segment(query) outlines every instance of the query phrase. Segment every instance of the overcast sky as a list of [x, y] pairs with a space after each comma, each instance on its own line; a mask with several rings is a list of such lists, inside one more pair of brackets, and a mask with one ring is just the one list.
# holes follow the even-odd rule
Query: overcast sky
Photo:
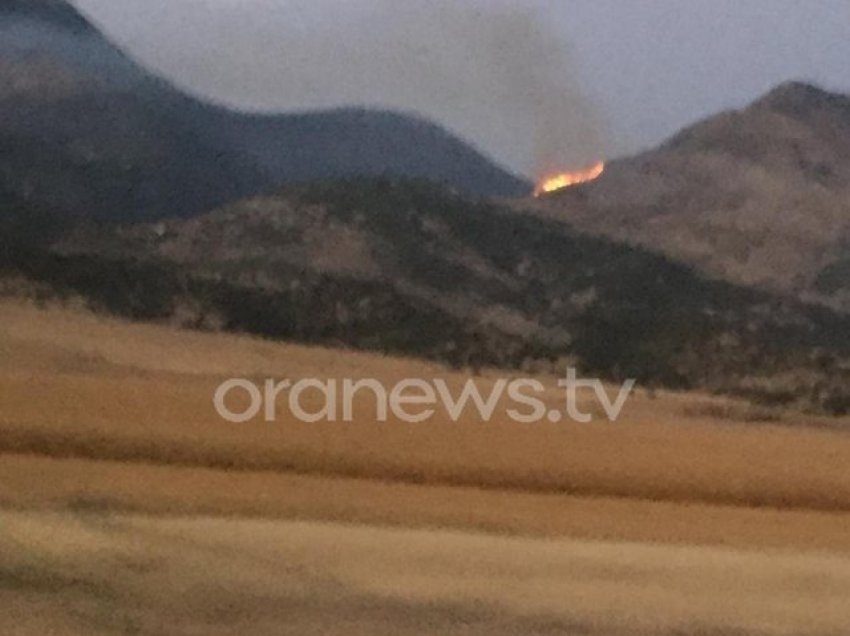
[[[598, 154], [624, 154], [657, 143], [683, 126], [718, 110], [745, 104], [778, 83], [791, 79], [809, 79], [830, 88], [850, 92], [850, 0], [73, 0], [111, 36], [144, 63], [192, 91], [244, 109], [286, 111], [351, 104], [379, 105], [421, 112], [465, 136], [504, 163], [527, 174], [536, 170], [533, 120], [545, 119], [549, 128], [552, 102], [537, 108], [533, 104], [563, 100], [557, 114], [568, 130], [554, 138], [571, 140], [562, 160], [578, 163], [595, 161]], [[540, 54], [542, 73], [528, 68], [529, 58]], [[539, 91], [538, 82], [556, 83], [560, 89]], [[503, 20], [513, 12], [523, 19]], [[538, 21], [530, 27], [529, 13]]]

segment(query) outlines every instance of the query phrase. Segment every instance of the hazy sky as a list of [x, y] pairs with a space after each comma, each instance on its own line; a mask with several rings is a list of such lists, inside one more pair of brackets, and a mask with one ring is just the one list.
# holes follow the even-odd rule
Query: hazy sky
[[[351, 104], [381, 105], [422, 112], [462, 134], [506, 164], [529, 174], [538, 168], [541, 138], [571, 147], [559, 159], [578, 164], [593, 162], [598, 154], [623, 154], [655, 143], [706, 114], [747, 103], [776, 84], [789, 79], [806, 79], [850, 93], [850, 0], [119, 0], [74, 0], [78, 5], [139, 59], [188, 89], [240, 108], [283, 111]], [[557, 125], [563, 130], [540, 136]]]

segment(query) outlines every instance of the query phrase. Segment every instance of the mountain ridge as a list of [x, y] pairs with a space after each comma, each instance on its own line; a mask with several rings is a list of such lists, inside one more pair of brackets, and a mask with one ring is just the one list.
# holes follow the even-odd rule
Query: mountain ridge
[[68, 4], [59, 0], [6, 0], [0, 11], [0, 28], [7, 36], [0, 49], [0, 136], [5, 152], [0, 163], [0, 186], [31, 204], [73, 217], [119, 222], [198, 214], [217, 206], [291, 182], [352, 176], [406, 176], [433, 179], [472, 196], [512, 196], [526, 193], [531, 185], [502, 169], [471, 146], [432, 122], [407, 114], [353, 108], [280, 115], [239, 113], [186, 95], [165, 80], [140, 67]]
[[827, 295], [818, 285], [819, 278], [850, 256], [850, 99], [805, 83], [791, 82], [777, 88], [743, 109], [720, 113], [685, 129], [654, 150], [611, 163], [603, 176], [594, 182], [529, 202], [525, 207], [549, 218], [569, 223], [585, 231], [660, 251], [713, 277], [850, 310], [850, 295], [841, 289]]

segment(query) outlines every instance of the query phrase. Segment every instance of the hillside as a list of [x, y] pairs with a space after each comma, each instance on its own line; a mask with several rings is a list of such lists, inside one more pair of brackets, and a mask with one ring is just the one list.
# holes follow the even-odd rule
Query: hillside
[[818, 301], [850, 311], [850, 184], [850, 97], [832, 94], [807, 84], [791, 83], [779, 87], [743, 110], [723, 113], [683, 131], [661, 147], [632, 158], [611, 162], [603, 177], [585, 186], [547, 196], [526, 206], [555, 219], [566, 221], [582, 230], [658, 250], [709, 275], [732, 282]]
[[12, 253], [3, 271], [39, 282], [54, 294], [84, 296], [94, 307], [134, 318], [176, 321], [197, 328], [245, 331], [279, 338], [425, 356], [460, 366], [561, 366], [571, 359], [588, 371], [612, 379], [635, 377], [645, 383], [679, 387], [699, 387], [742, 394], [777, 404], [795, 404], [840, 413], [847, 409], [849, 320], [820, 309], [707, 279], [659, 255], [577, 233], [558, 223], [542, 221], [498, 205], [470, 201], [423, 181], [359, 180], [313, 184], [247, 200], [199, 217], [119, 228], [95, 227], [80, 229], [48, 253]]
[[850, 238], [846, 203], [850, 187], [850, 100], [798, 84], [781, 87], [746, 110], [719, 116], [683, 132], [655, 152], [613, 163], [598, 181], [528, 203], [545, 219], [515, 212], [526, 202], [498, 204], [481, 197], [526, 194], [527, 187], [433, 124], [400, 114], [353, 110], [274, 117], [233, 113], [188, 97], [140, 68], [63, 2], [7, 2], [0, 16], [0, 106], [5, 110], [0, 126], [0, 267], [7, 280], [26, 280], [38, 297], [80, 297], [96, 309], [136, 319], [168, 321], [199, 329], [249, 332], [273, 338], [421, 356], [461, 367], [555, 368], [568, 360], [607, 379], [637, 378], [645, 384], [729, 392], [770, 403], [840, 414], [850, 409], [850, 317], [802, 301], [813, 300], [845, 308]]
[[[450, 132], [413, 114], [353, 108], [281, 115], [238, 113], [189, 95], [141, 67], [67, 0], [0, 0], [0, 636], [848, 636], [850, 603], [850, 98], [802, 84], [785, 84], [745, 109], [718, 115], [683, 131], [656, 150], [557, 179], [582, 183], [543, 197]], [[362, 42], [362, 27], [384, 31], [362, 59], [387, 71], [382, 47], [406, 69], [407, 52], [459, 77], [490, 77], [474, 60], [496, 61], [499, 98], [511, 111], [575, 126], [583, 112], [562, 89], [572, 70], [559, 21], [596, 23], [573, 11], [540, 13], [514, 1], [484, 13], [446, 0], [399, 22], [382, 0], [369, 12], [340, 13], [341, 0], [318, 22], [297, 13], [323, 3], [260, 2], [259, 25], [241, 2], [205, 26], [146, 0], [156, 15], [157, 36], [187, 26], [208, 45], [240, 22], [257, 36], [286, 37], [264, 11], [304, 27], [282, 63], [325, 62], [349, 47], [326, 47], [310, 24], [333, 24], [332, 37]], [[612, 47], [594, 31], [594, 45], [611, 54], [595, 69], [602, 84], [624, 71], [648, 84], [689, 64], [659, 67], [652, 48]], [[686, 22], [662, 24], [665, 52], [682, 37], [703, 37]], [[765, 26], [724, 10], [722, 25]], [[696, 17], [712, 36], [719, 23], [709, 11]], [[693, 60], [709, 68], [717, 52], [698, 49]], [[716, 47], [739, 57], [732, 31]], [[830, 39], [813, 17], [814, 45]], [[653, 37], [658, 23], [626, 25]], [[223, 11], [221, 4], [197, 0], [204, 11]], [[552, 142], [566, 152], [585, 145]]]
[[0, 139], [0, 189], [30, 204], [55, 211], [58, 215], [120, 221], [191, 215], [282, 184], [327, 177], [393, 174], [430, 178], [472, 195], [516, 195], [528, 192], [526, 183], [504, 172], [465, 143], [438, 127], [413, 116], [355, 109], [293, 115], [265, 116], [237, 113], [196, 100], [142, 69], [62, 0], [5, 0], [0, 7]]

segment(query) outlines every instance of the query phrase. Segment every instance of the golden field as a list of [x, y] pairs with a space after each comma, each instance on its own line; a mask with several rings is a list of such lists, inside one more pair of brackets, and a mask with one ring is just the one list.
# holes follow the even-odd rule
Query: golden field
[[[423, 634], [677, 633], [838, 634], [850, 621], [850, 422], [790, 413], [763, 413], [743, 403], [708, 395], [636, 392], [618, 423], [521, 425], [507, 421], [375, 422], [370, 400], [358, 401], [354, 423], [297, 424], [279, 412], [279, 422], [226, 423], [216, 414], [211, 398], [224, 378], [374, 378], [391, 385], [403, 378], [442, 378], [458, 389], [467, 377], [429, 363], [110, 320], [70, 308], [39, 309], [16, 301], [0, 302], [0, 602], [13, 612], [0, 618], [0, 633], [282, 634]], [[549, 407], [560, 406], [563, 394], [555, 387], [546, 396]], [[483, 389], [500, 375], [492, 370], [477, 380]], [[553, 388], [556, 378], [539, 378]]]
[[842, 635], [849, 621], [850, 559], [829, 554], [743, 551], [714, 547], [535, 539], [435, 530], [396, 529], [310, 522], [20, 512], [5, 514], [0, 549], [0, 628], [3, 634], [160, 634], [353, 635], [357, 636], [438, 634], [452, 636], [646, 635], [767, 634]]

